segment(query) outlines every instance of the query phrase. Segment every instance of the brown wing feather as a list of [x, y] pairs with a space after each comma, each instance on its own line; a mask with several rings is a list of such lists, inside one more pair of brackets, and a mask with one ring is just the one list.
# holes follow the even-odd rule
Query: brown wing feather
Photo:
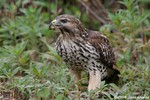
[[105, 65], [110, 68], [113, 68], [113, 64], [115, 63], [115, 56], [111, 46], [108, 39], [103, 35], [100, 33], [96, 31], [94, 31], [88, 30], [87, 32], [89, 35], [88, 39], [89, 43], [90, 43], [96, 48], [100, 55], [100, 61]]

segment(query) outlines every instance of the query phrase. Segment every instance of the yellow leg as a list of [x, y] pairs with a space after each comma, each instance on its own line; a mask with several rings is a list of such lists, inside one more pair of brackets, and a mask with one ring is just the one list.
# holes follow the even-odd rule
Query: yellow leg
[[92, 90], [96, 90], [95, 89], [100, 87], [101, 77], [100, 71], [96, 70], [98, 71], [93, 72], [95, 71], [89, 71], [89, 80], [88, 91]]
[[81, 78], [81, 71], [80, 71], [69, 69], [71, 76], [74, 76], [75, 79], [74, 79], [76, 86], [77, 90], [80, 90], [80, 88], [77, 83]]

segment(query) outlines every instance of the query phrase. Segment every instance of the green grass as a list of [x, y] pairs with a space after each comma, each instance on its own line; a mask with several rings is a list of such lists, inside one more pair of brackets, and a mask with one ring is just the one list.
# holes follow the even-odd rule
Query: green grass
[[[97, 28], [97, 22], [93, 22], [93, 25], [109, 38], [111, 43], [114, 48], [117, 61], [116, 63], [121, 73], [119, 82], [116, 84], [111, 83], [106, 85], [103, 80], [100, 88], [95, 91], [88, 92], [85, 90], [80, 93], [76, 91], [75, 85], [73, 81], [73, 77], [70, 76], [68, 69], [53, 47], [53, 43], [51, 43], [57, 34], [55, 32], [48, 29], [48, 22], [54, 18], [58, 14], [56, 13], [57, 3], [59, 6], [63, 2], [54, 2], [50, 3], [44, 0], [40, 1], [33, 1], [31, 5], [28, 0], [26, 3], [25, 1], [18, 0], [14, 4], [4, 1], [0, 1], [0, 8], [4, 13], [0, 17], [0, 59], [0, 99], [4, 99], [31, 100], [59, 100], [86, 99], [91, 99], [96, 100], [99, 93], [101, 99], [136, 99], [136, 97], [145, 97], [146, 100], [150, 99], [150, 55], [150, 39], [149, 41], [150, 33], [150, 12], [143, 5], [140, 9], [138, 3], [131, 0], [125, 0], [121, 2], [126, 9], [117, 9], [117, 13], [109, 13], [109, 18], [112, 22], [112, 24], [107, 24]], [[72, 6], [71, 9], [68, 9], [69, 5], [64, 5], [67, 6], [64, 10], [64, 12], [69, 14], [71, 13], [76, 16], [79, 16], [80, 12], [78, 6]], [[85, 13], [81, 19], [83, 23], [87, 26], [90, 22]], [[82, 82], [87, 84], [87, 76], [84, 72]], [[111, 34], [110, 30], [117, 30]], [[138, 2], [142, 5], [143, 3], [142, 1]], [[5, 10], [1, 9], [4, 5]]]

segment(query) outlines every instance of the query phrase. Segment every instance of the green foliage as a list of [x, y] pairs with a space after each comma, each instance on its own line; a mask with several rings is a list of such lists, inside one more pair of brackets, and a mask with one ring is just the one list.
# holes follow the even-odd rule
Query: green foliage
[[119, 31], [124, 33], [130, 36], [136, 33], [133, 32], [135, 31], [140, 28], [141, 28], [142, 24], [146, 25], [145, 24], [145, 21], [148, 21], [146, 20], [150, 15], [149, 13], [141, 13], [139, 9], [139, 6], [136, 4], [139, 2], [132, 0], [124, 0], [124, 2], [122, 1], [123, 2], [119, 2], [124, 5], [127, 9], [128, 10], [117, 10], [119, 11], [115, 14], [111, 14], [111, 12], [109, 16], [110, 18], [113, 22], [115, 24], [115, 28], [119, 30]]
[[[118, 91], [117, 89], [116, 93], [114, 97], [125, 96], [128, 98], [132, 96], [143, 96], [147, 97], [150, 95], [148, 91], [150, 90], [145, 90], [145, 88], [149, 86], [150, 81], [148, 77], [149, 77], [150, 73], [150, 63], [146, 60], [150, 60], [149, 55], [150, 54], [149, 49], [150, 51], [149, 46], [150, 46], [149, 41], [147, 38], [150, 34], [149, 29], [150, 23], [150, 14], [146, 9], [140, 8], [138, 4], [139, 2], [135, 0], [125, 0], [119, 2], [124, 5], [125, 9], [119, 9], [115, 14], [111, 13], [109, 15], [110, 20], [114, 23], [111, 25], [105, 25], [99, 29], [106, 35], [107, 35], [111, 42], [115, 48], [117, 57], [117, 61], [116, 63], [119, 68], [121, 72], [121, 79], [119, 83], [122, 87]], [[113, 33], [110, 33], [110, 29], [117, 30]], [[145, 37], [140, 37], [140, 36], [144, 36]]]
[[[150, 47], [150, 42], [148, 39], [150, 35], [149, 29], [150, 23], [150, 13], [149, 9], [145, 9], [144, 6], [145, 2], [149, 2], [149, 0], [126, 0], [120, 1], [124, 9], [120, 9], [115, 13], [109, 13], [109, 18], [113, 24], [107, 24], [101, 27], [100, 31], [108, 37], [115, 50], [117, 60], [116, 64], [121, 72], [120, 79], [117, 85], [111, 83], [106, 85], [104, 80], [101, 83], [101, 87], [95, 91], [88, 92], [84, 91], [79, 94], [74, 85], [75, 85], [73, 81], [74, 77], [70, 77], [68, 70], [61, 58], [51, 44], [50, 44], [54, 37], [53, 31], [49, 30], [47, 22], [55, 17], [62, 12], [75, 15], [84, 23], [86, 27], [91, 27], [96, 29], [99, 22], [93, 21], [95, 20], [90, 21], [88, 15], [85, 13], [81, 13], [80, 9], [77, 7], [77, 1], [73, 2], [76, 4], [75, 6], [70, 5], [69, 1], [63, 5], [63, 1], [57, 1], [49, 2], [45, 0], [32, 0], [16, 0], [16, 2], [4, 0], [0, 0], [0, 9], [4, 9], [2, 16], [0, 16], [0, 59], [0, 99], [6, 97], [11, 100], [11, 99], [24, 100], [40, 100], [42, 99], [47, 100], [51, 99], [58, 100], [87, 99], [91, 99], [96, 100], [100, 95], [100, 99], [117, 99], [117, 97], [122, 96], [130, 97], [135, 96], [143, 96], [147, 97], [150, 95], [150, 91], [149, 87], [150, 83], [150, 61], [149, 53]], [[87, 80], [84, 72], [82, 82], [86, 82]], [[109, 32], [113, 29], [115, 32], [111, 33]]]

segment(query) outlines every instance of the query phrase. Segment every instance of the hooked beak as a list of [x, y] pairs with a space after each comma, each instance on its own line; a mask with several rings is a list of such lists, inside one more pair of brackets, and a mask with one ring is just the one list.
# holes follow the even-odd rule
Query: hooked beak
[[49, 29], [53, 29], [56, 28], [56, 27], [61, 25], [56, 19], [52, 21], [49, 26]]

